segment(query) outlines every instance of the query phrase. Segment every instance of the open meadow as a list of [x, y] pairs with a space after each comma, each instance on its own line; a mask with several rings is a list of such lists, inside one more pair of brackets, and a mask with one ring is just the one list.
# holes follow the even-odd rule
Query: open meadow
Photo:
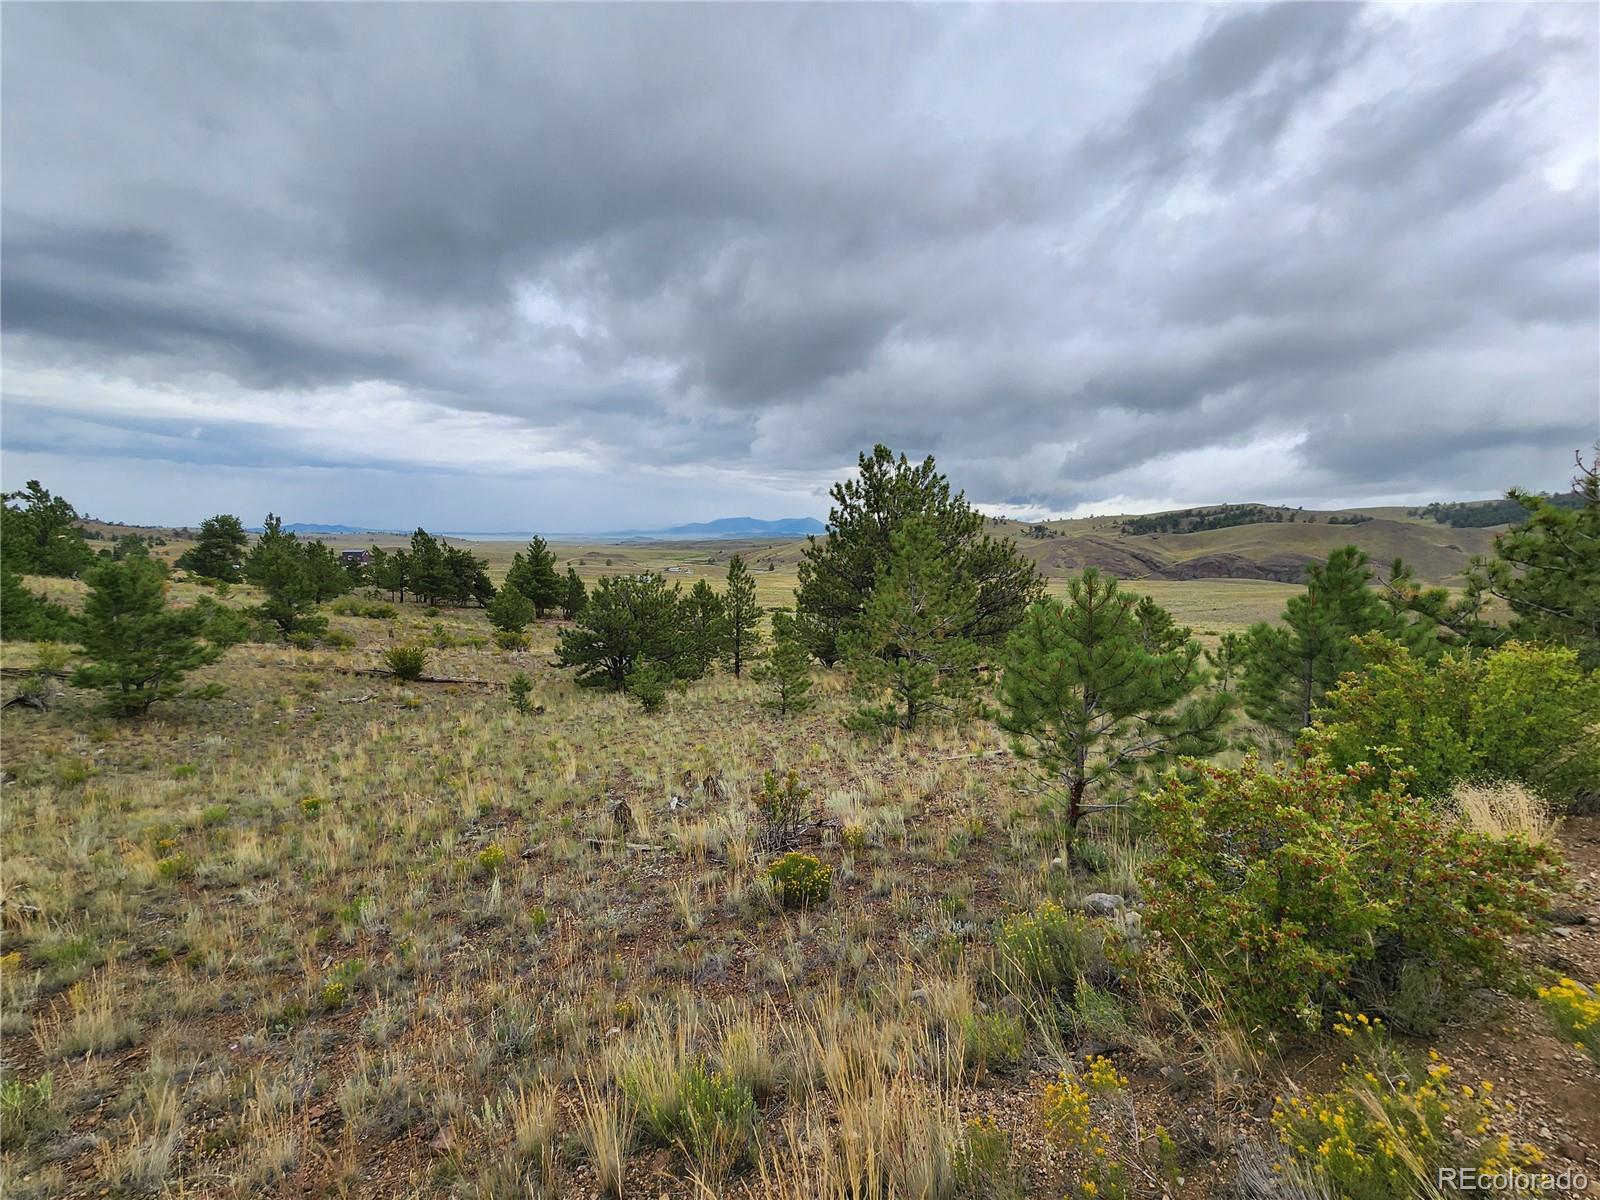
[[[534, 622], [527, 650], [498, 650], [482, 610], [404, 604], [375, 617], [332, 615], [332, 649], [242, 643], [191, 679], [222, 694], [172, 703], [135, 722], [95, 716], [90, 695], [57, 686], [49, 712], [4, 712], [4, 1160], [6, 1196], [996, 1196], [1088, 1196], [1084, 1182], [1142, 1196], [1233, 1196], [1241, 1171], [1267, 1173], [1278, 1142], [1273, 1102], [1337, 1085], [1340, 1045], [1245, 1037], [1220, 992], [1203, 1004], [1131, 965], [1150, 849], [1119, 819], [1092, 820], [1073, 854], [1046, 785], [988, 721], [866, 740], [840, 728], [851, 698], [840, 672], [816, 672], [812, 711], [780, 718], [751, 679], [715, 673], [646, 717], [628, 696], [583, 690], [551, 662], [561, 621]], [[1550, 1163], [1584, 1164], [1600, 1145], [1597, 1067], [1526, 996], [1484, 991], [1422, 1043], [1507, 1106], [1473, 1113], [1509, 1145], [1534, 1144]], [[1068, 913], [1089, 910], [1068, 933], [1077, 984], [1065, 1008], [1051, 1008], [998, 948], [1018, 914]], [[1275, 614], [1294, 587], [1250, 579], [1140, 585], [1207, 636]], [[720, 572], [715, 548], [556, 546], [587, 579], [640, 569]], [[1600, 971], [1600, 930], [1591, 919], [1526, 938], [1533, 960], [1590, 980]], [[832, 871], [826, 903], [787, 907], [767, 868], [785, 848], [813, 854]], [[1600, 824], [1577, 817], [1562, 832], [1580, 914], [1600, 901]], [[386, 648], [424, 641], [433, 683], [392, 681], [381, 669]], [[767, 573], [750, 550], [762, 604], [791, 602], [793, 566]], [[785, 838], [768, 818], [775, 788], [813, 817]], [[37, 592], [79, 605], [82, 583], [30, 577]], [[518, 671], [532, 679], [531, 712], [509, 704], [505, 684]], [[34, 657], [30, 644], [5, 645], [10, 685]], [[247, 606], [256, 592], [241, 584], [225, 603]], [[176, 581], [178, 604], [205, 591]]]
[[1600, 3], [118, 3], [0, 3], [0, 1200], [1600, 1200]]

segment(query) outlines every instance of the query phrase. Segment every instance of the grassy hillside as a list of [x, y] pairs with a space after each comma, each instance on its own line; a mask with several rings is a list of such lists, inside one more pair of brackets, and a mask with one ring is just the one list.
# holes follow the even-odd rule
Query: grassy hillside
[[[89, 696], [61, 689], [49, 713], [0, 713], [4, 750], [4, 1076], [0, 1189], [7, 1197], [294, 1196], [474, 1198], [627, 1196], [796, 1200], [824, 1195], [1077, 1196], [1086, 1160], [1045, 1123], [1043, 1106], [1061, 1072], [1091, 1052], [1108, 1056], [1128, 1082], [1095, 1102], [1122, 1155], [1149, 1141], [1135, 1196], [1233, 1197], [1239, 1147], [1270, 1142], [1272, 1098], [1332, 1083], [1338, 1059], [1325, 1043], [1251, 1046], [1234, 1026], [1123, 982], [1101, 962], [1079, 1008], [1042, 1022], [994, 980], [994, 934], [1007, 914], [1109, 894], [1136, 905], [1147, 848], [1113, 823], [1090, 829], [1096, 868], [1071, 867], [1043, 785], [988, 722], [878, 742], [845, 735], [839, 721], [852, 704], [842, 674], [817, 672], [818, 709], [788, 722], [763, 709], [758, 685], [718, 674], [645, 719], [629, 699], [583, 691], [550, 663], [559, 622], [538, 623], [529, 651], [496, 651], [483, 612], [403, 606], [391, 619], [332, 617], [348, 648], [239, 645], [194, 678], [227, 688], [221, 698], [173, 703], [143, 722], [97, 718]], [[1494, 1128], [1569, 1162], [1600, 1145], [1595, 1070], [1527, 998], [1490, 994], [1431, 1042], [1465, 1080], [1513, 1101]], [[833, 867], [831, 899], [815, 910], [786, 910], [770, 885], [757, 803], [767, 770], [795, 771], [817, 819], [798, 844]], [[748, 1091], [746, 1142], [718, 1171], [716, 1146], [678, 1147], [669, 1131], [697, 1064]], [[1142, 583], [1187, 622], [1225, 624], [1272, 612], [1290, 587], [1260, 580]], [[570, 548], [586, 573], [671, 564], [716, 570], [682, 548]], [[1588, 980], [1600, 969], [1600, 925], [1543, 933], [1537, 953]], [[371, 675], [392, 643], [428, 641], [431, 673], [470, 682], [403, 685]], [[1592, 910], [1600, 883], [1600, 828], [1579, 820], [1568, 827], [1579, 905]], [[990, 1145], [988, 1177], [1011, 1191], [956, 1190], [945, 1145]], [[837, 1145], [868, 1147], [895, 1185], [840, 1192], [850, 1167], [819, 1152]], [[531, 676], [538, 712], [517, 715], [503, 688], [516, 671]], [[1121, 926], [1097, 917], [1091, 928], [1115, 957]], [[4, 645], [9, 668], [31, 661], [30, 646]], [[50, 594], [75, 601], [84, 585], [52, 580]], [[1183, 1182], [1162, 1183], [1163, 1154]]]
[[[1471, 557], [1491, 550], [1495, 529], [1458, 529], [1406, 516], [1404, 510], [1387, 509], [1363, 513], [1297, 513], [1294, 521], [1251, 523], [1191, 533], [1127, 534], [1122, 527], [1122, 518], [1102, 517], [1029, 526], [1014, 522], [991, 522], [992, 531], [1015, 537], [1022, 549], [1050, 576], [1069, 574], [1091, 565], [1126, 579], [1179, 580], [1242, 578], [1300, 582], [1308, 563], [1324, 559], [1334, 548], [1353, 543], [1368, 553], [1376, 563], [1386, 565], [1398, 556], [1413, 566], [1426, 581], [1444, 584], [1458, 583]], [[1330, 517], [1369, 516], [1358, 524], [1333, 523]]]

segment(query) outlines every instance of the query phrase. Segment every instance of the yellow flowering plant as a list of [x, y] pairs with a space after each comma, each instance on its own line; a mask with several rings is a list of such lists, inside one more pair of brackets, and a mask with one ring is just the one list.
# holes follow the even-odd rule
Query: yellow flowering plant
[[1064, 1071], [1058, 1080], [1046, 1085], [1042, 1101], [1044, 1129], [1052, 1143], [1071, 1156], [1078, 1177], [1077, 1195], [1090, 1200], [1123, 1200], [1131, 1194], [1130, 1163], [1137, 1166], [1140, 1176], [1176, 1178], [1176, 1146], [1165, 1129], [1157, 1126], [1147, 1145], [1141, 1142], [1126, 1095], [1128, 1080], [1108, 1057], [1094, 1055], [1079, 1072]]
[[1272, 1120], [1286, 1154], [1327, 1183], [1330, 1192], [1348, 1200], [1388, 1200], [1403, 1195], [1430, 1194], [1440, 1166], [1473, 1167], [1487, 1173], [1531, 1169], [1543, 1159], [1534, 1145], [1515, 1145], [1497, 1126], [1511, 1106], [1494, 1098], [1492, 1082], [1484, 1080], [1475, 1085], [1456, 1082], [1452, 1068], [1431, 1050], [1426, 1064], [1412, 1064], [1387, 1045], [1380, 1025], [1341, 1013], [1336, 1030], [1361, 1044], [1359, 1054], [1344, 1066], [1340, 1085], [1325, 1093], [1278, 1098]]
[[1566, 1038], [1596, 1061], [1600, 1063], [1600, 984], [1592, 988], [1567, 977], [1562, 977], [1555, 984], [1537, 988], [1537, 996], [1543, 1008]]

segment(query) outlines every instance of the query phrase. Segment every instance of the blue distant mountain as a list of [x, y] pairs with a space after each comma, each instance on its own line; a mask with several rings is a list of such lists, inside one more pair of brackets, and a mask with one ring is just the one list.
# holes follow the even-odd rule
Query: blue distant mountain
[[[296, 523], [283, 524], [283, 530], [288, 533], [318, 535], [336, 535], [370, 533], [395, 534], [402, 531], [356, 527], [340, 524]], [[258, 534], [262, 532], [261, 527], [247, 527], [247, 532]]]
[[698, 539], [705, 538], [798, 537], [826, 532], [824, 523], [813, 518], [789, 518], [768, 520], [746, 517], [729, 517], [706, 522], [685, 524], [662, 529], [624, 531], [619, 536]]
[[[661, 540], [747, 539], [760, 537], [791, 538], [826, 532], [824, 523], [813, 518], [788, 518], [769, 520], [746, 517], [729, 517], [706, 522], [685, 524], [661, 529], [612, 531], [583, 534], [545, 533], [547, 537], [561, 539], [583, 538], [588, 539], [631, 538]], [[346, 525], [296, 522], [283, 524], [286, 532], [309, 536], [368, 534], [403, 535], [408, 531], [378, 529]], [[521, 540], [535, 536], [532, 531], [435, 531], [439, 536], [487, 540]], [[247, 532], [259, 534], [261, 527], [250, 527]]]

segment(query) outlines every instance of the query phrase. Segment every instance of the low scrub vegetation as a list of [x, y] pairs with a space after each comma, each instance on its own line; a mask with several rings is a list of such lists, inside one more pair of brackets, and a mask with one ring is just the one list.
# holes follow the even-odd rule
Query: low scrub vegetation
[[1596, 677], [1583, 538], [1600, 507], [1541, 508], [1505, 538], [1514, 570], [1481, 563], [1481, 588], [1442, 595], [1341, 550], [1265, 633], [1248, 629], [1260, 609], [1193, 630], [1134, 586], [1082, 571], [1045, 597], [1040, 577], [935, 470], [877, 448], [836, 490], [833, 527], [804, 550], [799, 590], [779, 613], [760, 565], [697, 559], [675, 577], [531, 542], [496, 579], [472, 552], [419, 530], [402, 548], [340, 557], [269, 522], [254, 539], [219, 516], [191, 544], [78, 547], [71, 507], [38, 487], [7, 501], [6, 659], [4, 892], [0, 899], [0, 1185], [8, 1196], [630, 1196], [783, 1198], [1428, 1197], [1436, 1167], [1512, 1170], [1580, 1161], [1594, 1139], [1581, 1104], [1596, 1082], [1593, 765]]

